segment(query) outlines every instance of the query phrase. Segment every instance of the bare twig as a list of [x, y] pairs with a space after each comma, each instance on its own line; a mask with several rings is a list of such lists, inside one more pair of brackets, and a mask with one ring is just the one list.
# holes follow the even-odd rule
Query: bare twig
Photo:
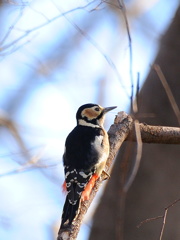
[[174, 112], [178, 121], [178, 122], [180, 126], [180, 111], [178, 106], [176, 102], [172, 92], [168, 83], [159, 65], [158, 64], [154, 64], [153, 67], [157, 74], [165, 90], [171, 105]]
[[124, 91], [127, 95], [128, 97], [128, 93], [124, 85], [123, 85], [121, 77], [117, 68], [115, 64], [111, 58], [107, 55], [99, 44], [86, 32], [82, 29], [73, 21], [69, 18], [68, 19], [67, 14], [62, 13], [62, 11], [59, 7], [57, 7], [58, 9], [61, 13], [62, 14], [64, 14], [65, 19], [79, 32], [82, 36], [88, 40], [90, 44], [91, 44], [97, 49], [99, 53], [101, 53], [104, 58], [109, 65], [111, 67], [120, 83], [122, 88], [124, 89]]
[[159, 240], [162, 240], [163, 235], [166, 222], [166, 221], [168, 210], [180, 201], [180, 199], [178, 199], [176, 200], [165, 208], [164, 213], [164, 215], [151, 218], [149, 218], [145, 220], [144, 220], [141, 222], [140, 223], [137, 227], [139, 228], [144, 224], [155, 220], [162, 219], [163, 219], [162, 225], [160, 233]]
[[22, 173], [33, 170], [38, 169], [42, 170], [43, 169], [54, 167], [55, 167], [59, 164], [56, 163], [52, 164], [33, 164], [31, 163], [27, 165], [26, 164], [21, 166], [21, 167], [18, 168], [11, 171], [0, 174], [0, 177], [5, 177], [11, 175]]
[[[0, 46], [0, 51], [2, 52], [13, 46], [18, 43], [23, 39], [33, 32], [34, 32], [40, 29], [57, 20], [64, 16], [76, 11], [81, 10], [86, 10], [86, 8], [90, 6], [91, 4], [92, 6], [92, 2], [89, 2], [89, 3], [81, 7], [76, 7], [78, 8], [71, 9], [53, 18], [46, 21], [46, 22], [39, 25], [31, 29], [25, 31], [25, 33], [19, 37], [7, 44], [3, 46]], [[15, 21], [14, 26], [16, 23]], [[7, 37], [6, 35], [5, 40]], [[4, 43], [4, 40], [3, 41]]]
[[165, 226], [166, 222], [166, 220], [168, 209], [165, 209], [165, 212], [163, 218], [163, 222], [160, 234], [159, 240], [162, 240], [162, 238]]
[[125, 23], [126, 28], [127, 32], [129, 47], [129, 70], [131, 85], [131, 108], [132, 112], [135, 112], [137, 108], [136, 103], [133, 98], [134, 98], [134, 91], [133, 74], [132, 70], [133, 66], [133, 59], [132, 44], [132, 40], [130, 30], [129, 24], [126, 12], [126, 8], [123, 0], [117, 0], [118, 4], [119, 4], [119, 8], [121, 9]]
[[15, 174], [17, 174], [28, 171], [36, 169], [48, 168], [52, 167], [57, 166], [57, 163], [53, 164], [41, 164], [40, 161], [44, 153], [44, 148], [40, 151], [39, 151], [37, 155], [35, 155], [31, 158], [27, 162], [23, 164], [19, 167], [18, 168], [8, 172], [0, 174], [0, 177], [3, 177]]
[[5, 114], [1, 114], [0, 117], [0, 126], [3, 126], [7, 128], [14, 137], [17, 142], [19, 145], [20, 149], [21, 149], [23, 154], [26, 159], [29, 159], [30, 157], [29, 152], [28, 152], [24, 142], [20, 135], [18, 130], [14, 122], [9, 119]]
[[25, 5], [21, 7], [20, 10], [20, 11], [14, 22], [10, 27], [9, 29], [3, 38], [0, 43], [0, 46], [3, 44], [10, 34], [15, 27], [18, 22], [22, 16], [23, 15], [23, 11], [25, 7]]
[[174, 205], [180, 201], [180, 199], [175, 200], [172, 204], [171, 204], [165, 208], [165, 210], [163, 218], [163, 222], [160, 234], [159, 240], [162, 240], [162, 238], [165, 226], [166, 222], [167, 214], [169, 209], [174, 206]]
[[162, 215], [160, 216], [149, 218], [140, 222], [137, 226], [137, 228], [140, 228], [143, 224], [151, 222], [155, 220], [161, 219], [165, 216]]
[[135, 131], [135, 132], [137, 144], [137, 151], [135, 161], [133, 168], [132, 173], [131, 173], [129, 178], [125, 184], [124, 189], [125, 192], [127, 192], [134, 180], [138, 171], [140, 164], [142, 153], [142, 144], [141, 133], [140, 129], [139, 122], [140, 121], [136, 120], [134, 121]]

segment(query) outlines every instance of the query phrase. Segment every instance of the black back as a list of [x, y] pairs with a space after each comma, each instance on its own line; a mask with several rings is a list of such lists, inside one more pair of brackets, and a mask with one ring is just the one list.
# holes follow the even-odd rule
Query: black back
[[66, 150], [63, 157], [64, 165], [67, 166], [69, 165], [77, 169], [90, 170], [90, 166], [93, 166], [97, 163], [100, 156], [99, 153], [92, 143], [94, 142], [95, 138], [95, 136], [99, 136], [104, 134], [103, 130], [100, 128], [96, 128], [78, 125], [77, 125], [73, 130], [68, 136], [65, 143]]

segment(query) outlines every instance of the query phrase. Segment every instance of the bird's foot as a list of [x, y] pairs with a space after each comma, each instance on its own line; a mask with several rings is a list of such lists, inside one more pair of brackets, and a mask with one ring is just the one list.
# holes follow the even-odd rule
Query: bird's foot
[[105, 176], [104, 180], [110, 179], [110, 175], [104, 170], [102, 172], [106, 177]]

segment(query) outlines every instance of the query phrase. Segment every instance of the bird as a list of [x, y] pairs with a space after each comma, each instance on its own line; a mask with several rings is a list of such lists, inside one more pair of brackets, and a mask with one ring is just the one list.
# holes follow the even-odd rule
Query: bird
[[65, 144], [65, 150], [63, 156], [63, 162], [64, 168], [65, 180], [62, 186], [64, 191], [67, 193], [62, 215], [61, 223], [59, 232], [66, 230], [71, 230], [73, 226], [73, 222], [77, 216], [80, 205], [83, 201], [89, 200], [90, 194], [94, 186], [96, 181], [100, 176], [105, 169], [106, 162], [109, 155], [109, 142], [108, 135], [106, 131], [103, 126], [106, 113], [116, 108], [116, 106], [110, 107], [105, 108], [97, 104], [88, 103], [81, 106], [78, 110], [76, 114], [77, 125], [69, 134], [66, 139]]

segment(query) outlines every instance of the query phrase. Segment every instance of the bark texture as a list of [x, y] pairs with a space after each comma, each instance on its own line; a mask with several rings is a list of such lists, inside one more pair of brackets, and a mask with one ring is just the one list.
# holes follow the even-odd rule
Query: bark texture
[[[141, 134], [141, 138], [143, 143], [152, 143], [169, 144], [180, 144], [180, 128], [174, 127], [157, 126], [153, 126], [141, 123], [139, 123], [140, 132]], [[127, 140], [133, 141], [137, 141], [135, 131], [132, 131], [128, 137]]]

